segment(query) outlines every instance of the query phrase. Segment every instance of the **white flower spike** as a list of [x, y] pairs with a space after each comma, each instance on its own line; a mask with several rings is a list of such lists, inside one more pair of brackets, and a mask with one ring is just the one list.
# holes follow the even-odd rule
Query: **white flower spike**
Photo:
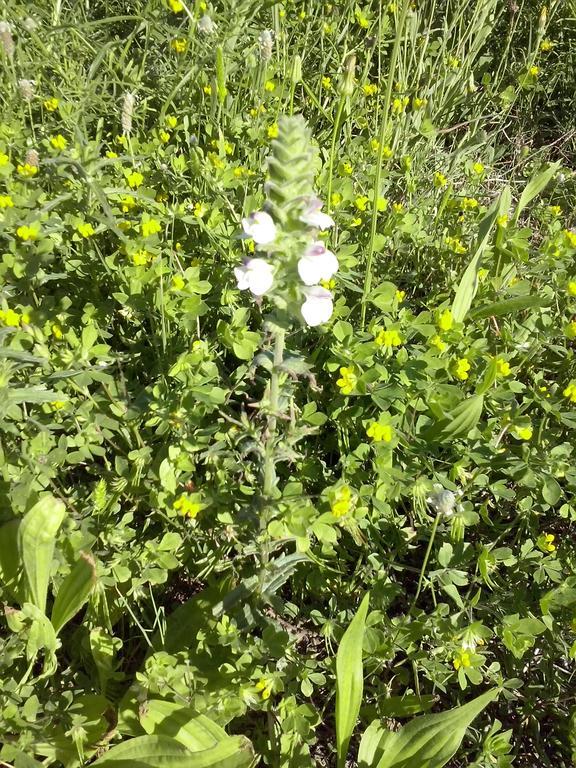
[[334, 226], [334, 220], [328, 214], [321, 212], [322, 202], [319, 198], [315, 198], [315, 197], [310, 199], [306, 208], [300, 217], [300, 221], [305, 223], [312, 227], [322, 230], [324, 230]]
[[298, 272], [305, 285], [310, 286], [316, 285], [322, 280], [329, 280], [338, 270], [338, 261], [335, 255], [325, 247], [324, 243], [320, 241], [316, 241], [308, 247], [298, 263]]
[[302, 315], [307, 325], [311, 327], [315, 327], [328, 321], [332, 315], [333, 309], [332, 293], [321, 286], [314, 286], [306, 289], [305, 288], [307, 297], [301, 308]]
[[265, 245], [273, 242], [276, 237], [276, 227], [272, 218], [269, 214], [263, 211], [253, 212], [248, 218], [242, 218], [242, 226], [246, 235], [254, 239], [255, 242], [260, 245]]
[[248, 260], [243, 266], [234, 268], [234, 273], [237, 280], [237, 285], [238, 289], [243, 290], [249, 289], [254, 296], [262, 296], [273, 286], [273, 268], [265, 259], [256, 258]]

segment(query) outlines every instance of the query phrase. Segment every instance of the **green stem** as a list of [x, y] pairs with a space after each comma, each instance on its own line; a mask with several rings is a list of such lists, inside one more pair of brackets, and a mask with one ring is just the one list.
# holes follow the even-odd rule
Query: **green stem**
[[411, 604], [410, 611], [413, 609], [419, 596], [421, 589], [426, 569], [431, 552], [438, 526], [442, 513], [438, 512], [434, 521], [431, 533], [427, 548], [421, 568], [416, 592]]
[[410, 0], [404, 0], [399, 20], [397, 25], [388, 74], [383, 108], [380, 125], [378, 153], [373, 193], [371, 227], [368, 248], [361, 314], [361, 331], [365, 325], [367, 299], [371, 289], [372, 277], [372, 265], [374, 253], [378, 213], [377, 202], [380, 191], [382, 172], [384, 143], [387, 136], [390, 122], [390, 104], [400, 43], [410, 5]]
[[329, 160], [328, 173], [327, 198], [326, 203], [327, 211], [330, 212], [331, 208], [331, 199], [333, 172], [334, 160], [336, 148], [336, 144], [339, 132], [346, 96], [341, 93], [333, 129], [331, 147]]

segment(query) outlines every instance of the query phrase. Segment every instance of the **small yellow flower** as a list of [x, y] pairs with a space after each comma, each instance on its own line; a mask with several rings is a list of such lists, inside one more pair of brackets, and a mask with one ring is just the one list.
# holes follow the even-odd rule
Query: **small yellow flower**
[[54, 400], [56, 401], [51, 401], [49, 404], [50, 408], [54, 411], [62, 410], [67, 405], [66, 401], [58, 400]]
[[476, 175], [480, 176], [484, 173], [485, 169], [485, 166], [480, 162], [474, 162], [472, 166], [472, 170]]
[[321, 80], [322, 87], [326, 90], [331, 90], [332, 88], [332, 81], [330, 77], [328, 76], [323, 76]]
[[159, 131], [159, 136], [160, 140], [164, 143], [168, 143], [169, 142], [171, 137], [170, 133], [164, 130]]
[[567, 324], [564, 329], [565, 334], [568, 339], [572, 340], [576, 338], [576, 319]]
[[552, 206], [548, 206], [548, 211], [552, 216], [556, 217], [560, 216], [560, 215], [562, 211], [561, 207], [558, 205], [550, 205]]
[[141, 186], [144, 180], [144, 176], [140, 172], [136, 171], [131, 171], [126, 174], [126, 178], [127, 182], [132, 189], [136, 189]]
[[194, 206], [194, 216], [198, 218], [203, 218], [208, 211], [208, 206], [203, 202], [197, 202]]
[[122, 212], [126, 213], [136, 206], [136, 201], [132, 195], [122, 195], [120, 199], [120, 203]]
[[541, 533], [537, 540], [537, 544], [540, 549], [544, 552], [549, 553], [555, 552], [557, 548], [554, 543], [555, 539], [555, 534]]
[[341, 378], [338, 379], [336, 383], [343, 395], [350, 395], [356, 386], [358, 380], [353, 367], [349, 367], [341, 367], [340, 372]]
[[320, 285], [326, 289], [332, 291], [336, 288], [336, 283], [335, 279], [332, 278], [328, 280], [322, 279], [324, 280], [320, 280]]
[[273, 139], [277, 138], [278, 137], [279, 131], [277, 123], [273, 123], [272, 125], [268, 127], [267, 132], [268, 138]]
[[141, 233], [143, 237], [148, 237], [158, 233], [162, 230], [161, 224], [155, 219], [151, 219], [149, 220], [141, 222]]
[[375, 138], [371, 138], [369, 144], [370, 142], [370, 147], [372, 151], [377, 153], [380, 147], [380, 142]]
[[507, 227], [509, 218], [507, 214], [501, 214], [503, 215], [498, 216], [496, 221], [499, 228], [505, 228]]
[[178, 123], [178, 119], [177, 117], [172, 115], [168, 115], [167, 117], [166, 115], [166, 125], [171, 129], [177, 128], [176, 127]]
[[396, 300], [400, 303], [404, 301], [406, 294], [404, 290], [396, 290], [395, 295]]
[[333, 207], [337, 207], [341, 203], [343, 198], [341, 194], [337, 192], [335, 192], [331, 194], [331, 206]]
[[106, 152], [106, 157], [109, 159], [114, 159], [118, 158], [118, 154], [115, 152], [110, 150]]
[[168, 4], [171, 9], [174, 13], [180, 13], [183, 9], [184, 7], [180, 0], [168, 0]]
[[576, 280], [572, 280], [568, 282], [567, 290], [568, 294], [569, 295], [573, 297], [576, 297]]
[[52, 335], [56, 340], [60, 340], [63, 338], [64, 334], [63, 330], [59, 324], [55, 323], [51, 325], [51, 331]]
[[43, 102], [43, 106], [47, 111], [52, 112], [56, 111], [59, 105], [59, 101], [57, 97], [52, 97], [47, 99]]
[[445, 236], [445, 240], [446, 244], [451, 250], [457, 254], [462, 254], [466, 253], [466, 247], [458, 237]]
[[38, 172], [38, 167], [27, 163], [17, 165], [17, 173], [26, 178], [30, 178], [35, 176]]
[[390, 425], [384, 424], [384, 425], [377, 422], [372, 422], [369, 426], [366, 433], [374, 442], [389, 442], [393, 439], [394, 431]]
[[458, 670], [462, 667], [463, 668], [467, 668], [471, 666], [471, 658], [469, 652], [463, 649], [458, 652], [458, 653], [453, 660], [453, 665], [456, 670]]
[[95, 234], [95, 230], [90, 222], [83, 222], [78, 224], [76, 228], [77, 232], [84, 238], [88, 238]]
[[273, 681], [266, 678], [261, 678], [255, 687], [260, 694], [263, 700], [268, 700], [270, 697], [273, 690]]
[[539, 73], [539, 67], [532, 65], [529, 69], [528, 71], [530, 76], [535, 77], [537, 77]]
[[207, 85], [203, 86], [203, 91], [205, 95], [211, 96], [212, 92], [212, 88], [211, 85]]
[[50, 138], [50, 143], [53, 148], [62, 152], [66, 147], [68, 143], [66, 139], [63, 135], [59, 134]]
[[511, 375], [511, 368], [509, 362], [499, 357], [496, 361], [496, 372], [498, 376], [505, 377]]
[[378, 88], [377, 84], [373, 83], [367, 83], [362, 85], [362, 90], [364, 94], [369, 97], [375, 96], [378, 92]]
[[478, 201], [474, 198], [464, 197], [461, 203], [461, 208], [466, 211], [471, 210], [478, 208]]
[[447, 344], [445, 343], [439, 335], [435, 335], [429, 341], [430, 345], [436, 348], [439, 352], [443, 352], [447, 348]]
[[363, 29], [367, 29], [369, 26], [369, 21], [367, 17], [358, 7], [355, 11], [355, 16], [357, 24]]
[[335, 497], [331, 505], [331, 512], [336, 517], [341, 517], [348, 514], [354, 508], [354, 500], [351, 488], [347, 485], [343, 485], [338, 489]]
[[367, 196], [360, 196], [355, 199], [355, 206], [358, 210], [362, 212], [366, 211], [370, 201]]
[[209, 152], [207, 156], [210, 163], [214, 168], [218, 170], [222, 170], [226, 168], [226, 163], [224, 159], [220, 157], [217, 153], [213, 152]]
[[346, 161], [344, 161], [340, 166], [342, 174], [345, 175], [351, 175], [353, 172], [353, 168], [350, 162]]
[[304, 20], [305, 19], [307, 15], [305, 10], [301, 10], [298, 15], [298, 16], [300, 20]]
[[127, 147], [128, 143], [127, 137], [124, 135], [117, 135], [114, 140], [118, 144], [124, 147], [125, 148]]
[[182, 516], [194, 519], [203, 508], [204, 505], [198, 500], [198, 494], [182, 494], [174, 501], [173, 506], [174, 510], [178, 511]]
[[389, 205], [389, 202], [387, 198], [379, 196], [377, 199], [376, 206], [378, 212], [382, 212], [386, 211]]
[[22, 319], [21, 314], [11, 309], [6, 310], [0, 310], [0, 322], [8, 327], [19, 327]]
[[412, 101], [412, 108], [416, 111], [424, 108], [427, 104], [427, 100], [422, 98], [416, 97], [414, 97]]
[[274, 91], [276, 86], [274, 81], [272, 80], [267, 80], [264, 85], [264, 87], [265, 91], [269, 92], [273, 92]]
[[453, 326], [453, 320], [452, 313], [450, 309], [446, 309], [439, 315], [437, 325], [441, 331], [449, 331]]
[[544, 52], [548, 52], [549, 51], [553, 48], [555, 44], [552, 40], [548, 39], [543, 39], [540, 45], [540, 50]]
[[515, 437], [520, 440], [527, 441], [531, 439], [533, 435], [533, 430], [529, 425], [524, 427], [514, 427], [514, 433]]
[[576, 231], [566, 229], [565, 231], [564, 229], [564, 234], [568, 243], [569, 247], [576, 248]]
[[460, 66], [460, 60], [457, 56], [450, 55], [448, 58], [447, 63], [449, 68], [454, 69], [458, 69]]
[[9, 156], [6, 154], [2, 152], [0, 152], [0, 167], [2, 167], [8, 164], [9, 160]]
[[38, 224], [32, 224], [31, 226], [23, 225], [17, 228], [16, 233], [19, 238], [24, 241], [32, 241], [36, 240], [39, 234], [40, 228]]
[[188, 41], [183, 38], [176, 38], [171, 41], [170, 46], [177, 54], [181, 54], [185, 52], [188, 46]]
[[456, 361], [454, 369], [454, 374], [459, 380], [463, 381], [469, 379], [469, 372], [471, 367], [470, 363], [467, 358], [461, 358]]
[[14, 207], [14, 203], [10, 195], [0, 195], [0, 209], [10, 208]]
[[402, 214], [403, 213], [405, 209], [403, 204], [401, 203], [396, 203], [398, 202], [392, 204], [392, 206], [394, 213], [398, 214]]
[[387, 348], [391, 348], [399, 346], [402, 344], [402, 338], [397, 330], [380, 330], [377, 334], [374, 340], [379, 347]]
[[564, 397], [567, 397], [572, 403], [576, 403], [576, 381], [571, 381], [568, 385], [563, 392]]
[[143, 266], [147, 264], [151, 259], [152, 255], [146, 251], [141, 249], [131, 254], [131, 258], [132, 262], [135, 266]]
[[409, 97], [395, 97], [392, 102], [391, 109], [392, 115], [399, 116], [404, 113], [409, 103]]
[[392, 158], [393, 154], [393, 150], [387, 145], [385, 145], [382, 150], [382, 155], [383, 159], [388, 159]]
[[185, 286], [185, 282], [184, 278], [180, 275], [175, 275], [172, 279], [172, 288], [175, 290], [179, 291], [183, 290]]
[[350, 223], [350, 226], [356, 228], [354, 227], [358, 227], [362, 225], [362, 218], [360, 217], [354, 217]]

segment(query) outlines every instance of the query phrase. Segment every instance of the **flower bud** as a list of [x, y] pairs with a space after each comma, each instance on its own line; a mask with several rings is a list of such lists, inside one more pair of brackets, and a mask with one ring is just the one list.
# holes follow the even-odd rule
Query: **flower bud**
[[353, 93], [355, 80], [356, 55], [354, 53], [350, 53], [347, 57], [344, 63], [344, 70], [341, 77], [338, 90], [341, 95], [349, 96]]

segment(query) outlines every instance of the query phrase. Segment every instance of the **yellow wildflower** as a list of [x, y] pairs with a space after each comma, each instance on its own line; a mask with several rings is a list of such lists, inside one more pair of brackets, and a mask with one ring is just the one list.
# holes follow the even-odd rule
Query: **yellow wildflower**
[[128, 212], [135, 207], [136, 203], [135, 198], [131, 195], [122, 195], [120, 199], [121, 208], [124, 213]]
[[378, 212], [382, 212], [386, 211], [389, 205], [389, 202], [387, 198], [379, 196], [377, 199], [376, 206]]
[[422, 109], [426, 106], [427, 102], [427, 100], [422, 98], [416, 97], [414, 97], [412, 101], [412, 108], [416, 111]]
[[188, 41], [183, 38], [176, 38], [171, 41], [170, 46], [177, 54], [181, 54], [185, 52], [188, 46]]
[[572, 403], [576, 403], [576, 381], [571, 381], [568, 385], [563, 392], [564, 397], [567, 397]]
[[463, 381], [469, 378], [469, 372], [471, 367], [470, 363], [467, 358], [461, 358], [456, 361], [454, 369], [454, 374], [458, 379]]
[[50, 408], [54, 411], [62, 410], [66, 405], [66, 401], [60, 400], [54, 400], [56, 401], [51, 401], [49, 404]]
[[374, 341], [378, 346], [386, 348], [393, 348], [402, 344], [402, 339], [399, 333], [395, 330], [380, 330], [376, 336]]
[[331, 194], [331, 203], [332, 207], [337, 207], [342, 201], [342, 196], [339, 192], [335, 192]]
[[357, 378], [353, 366], [348, 367], [341, 367], [340, 372], [341, 378], [338, 379], [336, 383], [343, 395], [348, 395], [352, 393], [357, 383]]
[[461, 203], [462, 210], [473, 210], [478, 208], [478, 201], [474, 198], [464, 197]]
[[555, 217], [560, 216], [560, 215], [562, 211], [561, 207], [558, 205], [550, 205], [552, 206], [548, 206], [548, 211], [551, 215]]
[[576, 319], [567, 324], [564, 329], [565, 334], [568, 339], [572, 340], [576, 338]]
[[448, 181], [447, 177], [441, 172], [437, 171], [434, 175], [433, 180], [434, 186], [437, 188], [441, 188], [447, 185]]
[[38, 167], [30, 164], [31, 163], [25, 163], [17, 165], [17, 173], [24, 177], [29, 178], [35, 176], [38, 172]]
[[60, 325], [56, 323], [54, 323], [51, 327], [51, 332], [53, 336], [56, 340], [61, 340], [63, 337], [64, 333]]
[[353, 167], [349, 161], [344, 161], [341, 165], [341, 171], [343, 175], [351, 175], [353, 171]]
[[458, 670], [462, 667], [463, 668], [467, 668], [471, 666], [471, 658], [469, 652], [463, 649], [458, 652], [458, 653], [453, 660], [453, 665], [456, 670]]
[[131, 171], [126, 174], [126, 178], [127, 182], [132, 189], [136, 189], [141, 186], [144, 180], [144, 176], [140, 172], [136, 171]]
[[384, 425], [377, 422], [372, 422], [369, 426], [366, 433], [374, 442], [391, 442], [394, 434], [394, 430], [391, 426], [386, 424]]
[[334, 290], [336, 286], [336, 280], [332, 278], [328, 280], [324, 279], [320, 280], [320, 285], [326, 289], [332, 291]]
[[393, 155], [393, 150], [387, 145], [385, 145], [382, 150], [382, 155], [383, 159], [390, 159]]
[[19, 238], [24, 241], [32, 241], [37, 239], [40, 229], [39, 224], [32, 224], [31, 226], [23, 225], [17, 228], [16, 233]]
[[509, 362], [508, 362], [501, 358], [496, 359], [496, 372], [498, 376], [505, 377], [511, 375], [511, 368]]
[[59, 105], [59, 101], [56, 97], [52, 97], [47, 99], [43, 102], [43, 106], [47, 111], [52, 112], [56, 111]]
[[273, 689], [273, 681], [266, 678], [261, 678], [255, 687], [260, 694], [263, 700], [267, 700], [269, 699]]
[[207, 156], [210, 163], [215, 169], [222, 170], [226, 167], [226, 163], [224, 159], [220, 157], [217, 153], [213, 152], [209, 152]]
[[575, 297], [576, 297], [576, 280], [572, 280], [568, 282], [567, 291], [570, 296]]
[[164, 143], [168, 143], [169, 142], [171, 137], [170, 133], [164, 130], [159, 131], [159, 136], [160, 140]]
[[331, 504], [331, 508], [332, 514], [336, 517], [341, 517], [348, 514], [353, 509], [354, 501], [351, 488], [347, 485], [343, 485], [337, 490], [336, 495]]
[[355, 199], [355, 206], [358, 210], [362, 212], [366, 211], [370, 201], [367, 196], [360, 196]]
[[203, 91], [205, 94], [210, 96], [212, 93], [212, 89], [211, 85], [207, 85], [203, 86]]
[[151, 220], [141, 222], [141, 232], [143, 237], [148, 237], [155, 234], [159, 233], [162, 229], [161, 225], [158, 221], [154, 219], [149, 219]]
[[358, 7], [355, 11], [355, 16], [357, 24], [363, 29], [367, 29], [369, 26], [369, 21], [367, 17]]
[[445, 239], [446, 244], [451, 250], [457, 254], [462, 254], [466, 253], [466, 247], [458, 237], [446, 236]]
[[273, 92], [274, 91], [276, 86], [273, 80], [267, 80], [264, 85], [264, 87], [265, 91], [269, 92]]
[[530, 76], [535, 77], [537, 77], [539, 73], [539, 69], [537, 66], [533, 65], [528, 70]]
[[178, 118], [176, 116], [170, 115], [166, 117], [166, 122], [167, 126], [171, 129], [173, 129], [177, 126], [178, 122]]
[[362, 218], [360, 217], [356, 217], [350, 222], [350, 226], [353, 227], [358, 227], [362, 225]]
[[0, 152], [0, 167], [2, 167], [8, 164], [9, 160], [9, 156], [6, 154], [2, 152]]
[[452, 69], [458, 69], [460, 66], [460, 60], [457, 56], [450, 55], [448, 58], [447, 62], [448, 66]]
[[523, 427], [514, 427], [514, 433], [515, 437], [520, 440], [527, 441], [531, 439], [533, 435], [532, 427], [528, 426]]
[[144, 250], [140, 249], [132, 254], [131, 257], [132, 263], [136, 266], [143, 266], [147, 264], [151, 260], [152, 256], [151, 254]]
[[10, 208], [14, 207], [14, 203], [10, 195], [0, 195], [0, 209], [9, 208]]
[[402, 302], [405, 298], [406, 294], [404, 290], [396, 290], [395, 295], [395, 297], [398, 302]]
[[267, 132], [268, 138], [273, 139], [277, 138], [278, 136], [279, 131], [277, 123], [273, 123], [272, 125], [268, 127]]
[[195, 519], [198, 514], [203, 508], [203, 504], [198, 499], [198, 494], [182, 494], [174, 501], [173, 508], [183, 516]]
[[547, 52], [551, 50], [555, 44], [554, 42], [549, 39], [543, 39], [540, 45], [540, 50], [544, 52]]
[[50, 138], [50, 143], [53, 148], [62, 152], [66, 147], [68, 143], [66, 139], [63, 135], [59, 134]]
[[208, 206], [203, 202], [197, 202], [194, 206], [194, 216], [198, 218], [203, 218], [208, 211]]
[[439, 315], [437, 325], [441, 331], [449, 331], [453, 326], [453, 318], [452, 313], [450, 309], [446, 309]]
[[404, 211], [404, 205], [401, 203], [395, 202], [392, 206], [394, 213], [398, 214], [402, 214]]
[[106, 152], [106, 157], [109, 159], [114, 159], [118, 158], [118, 154], [114, 151], [109, 150], [109, 151]]
[[9, 327], [19, 327], [22, 319], [21, 314], [11, 309], [6, 310], [0, 310], [0, 322]]
[[78, 224], [76, 228], [78, 233], [84, 238], [88, 238], [95, 234], [95, 230], [90, 222], [83, 222]]
[[429, 341], [430, 345], [436, 348], [439, 352], [443, 352], [447, 348], [447, 344], [445, 343], [439, 335], [435, 335]]
[[369, 97], [375, 96], [378, 92], [378, 88], [377, 84], [373, 83], [367, 83], [362, 85], [362, 90], [365, 95]]
[[332, 88], [332, 82], [331, 78], [327, 76], [323, 76], [321, 80], [322, 87], [326, 90], [331, 90]]
[[181, 291], [185, 286], [185, 282], [184, 278], [180, 275], [175, 275], [172, 279], [172, 287], [174, 290]]
[[395, 97], [392, 102], [391, 109], [393, 115], [398, 116], [404, 113], [406, 108], [409, 103], [409, 97]]
[[542, 533], [538, 538], [537, 543], [538, 547], [544, 552], [549, 553], [555, 552], [557, 548], [554, 543], [555, 539], [555, 534]]
[[184, 7], [180, 0], [168, 0], [168, 4], [171, 9], [174, 13], [180, 13], [183, 9]]
[[576, 248], [576, 231], [566, 229], [565, 231], [564, 229], [564, 234], [568, 243], [570, 247], [575, 248]]
[[485, 169], [484, 165], [480, 162], [474, 162], [472, 166], [472, 169], [475, 174], [480, 176], [484, 173]]

